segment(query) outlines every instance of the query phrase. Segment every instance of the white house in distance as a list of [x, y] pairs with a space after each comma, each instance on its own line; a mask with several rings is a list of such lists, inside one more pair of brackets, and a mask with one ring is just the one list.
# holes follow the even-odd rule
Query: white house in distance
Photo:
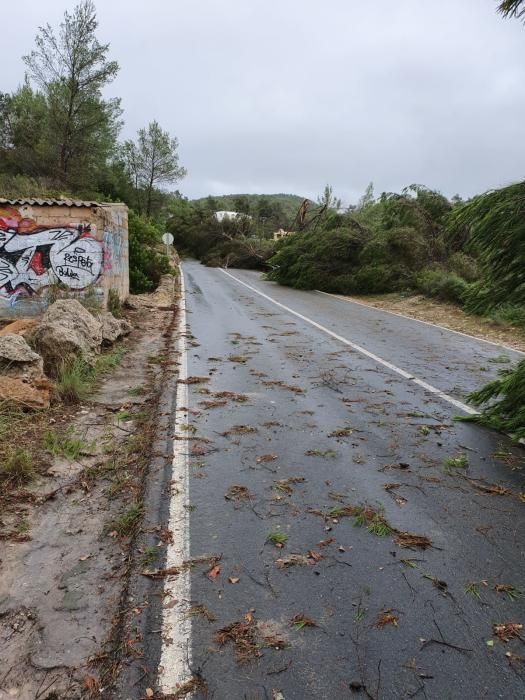
[[293, 231], [286, 231], [281, 228], [279, 230], [273, 233], [273, 239], [274, 241], [279, 240], [285, 237], [294, 233]]
[[218, 211], [214, 213], [216, 218], [220, 223], [225, 219], [233, 220], [239, 217], [242, 217], [250, 219], [253, 217], [242, 213], [231, 211]]

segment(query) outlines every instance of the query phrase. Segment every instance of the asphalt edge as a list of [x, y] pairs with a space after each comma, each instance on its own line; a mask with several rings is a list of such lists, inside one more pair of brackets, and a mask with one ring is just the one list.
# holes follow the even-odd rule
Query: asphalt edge
[[[115, 634], [115, 653], [119, 666], [114, 685], [101, 689], [101, 696], [113, 700], [135, 700], [144, 696], [147, 688], [156, 686], [158, 669], [162, 651], [161, 629], [162, 625], [164, 590], [164, 581], [140, 575], [144, 567], [142, 553], [146, 547], [157, 547], [159, 539], [159, 528], [169, 528], [169, 496], [173, 464], [173, 437], [179, 374], [179, 356], [176, 342], [180, 328], [180, 267], [177, 282], [178, 302], [174, 302], [173, 315], [169, 326], [164, 333], [166, 340], [164, 349], [167, 359], [165, 369], [157, 379], [157, 409], [154, 416], [155, 434], [151, 446], [149, 463], [144, 472], [142, 484], [142, 497], [144, 508], [141, 528], [131, 545], [126, 585], [121, 598], [119, 620]], [[162, 547], [154, 567], [164, 568], [166, 564], [167, 547]]]

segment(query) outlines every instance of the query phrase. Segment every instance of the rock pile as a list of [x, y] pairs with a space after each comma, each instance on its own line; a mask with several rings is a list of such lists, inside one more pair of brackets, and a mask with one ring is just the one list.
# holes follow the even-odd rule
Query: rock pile
[[127, 321], [115, 318], [110, 312], [100, 312], [95, 316], [76, 300], [58, 300], [49, 307], [39, 321], [23, 319], [10, 324], [0, 332], [0, 401], [10, 402], [25, 408], [44, 408], [49, 406], [52, 385], [48, 377], [56, 378], [63, 363], [75, 357], [80, 357], [89, 364], [94, 364], [102, 346], [108, 346], [131, 331], [132, 327]]

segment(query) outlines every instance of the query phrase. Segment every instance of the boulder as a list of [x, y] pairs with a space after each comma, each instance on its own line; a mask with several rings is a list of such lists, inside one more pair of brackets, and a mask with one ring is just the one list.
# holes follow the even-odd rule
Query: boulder
[[5, 376], [0, 376], [0, 402], [4, 403], [13, 404], [21, 408], [36, 409], [42, 409], [49, 408], [50, 402], [50, 397], [52, 385], [50, 381], [44, 377], [34, 379], [32, 383], [28, 383], [17, 377]]
[[43, 358], [31, 349], [31, 348], [23, 337], [13, 333], [0, 336], [0, 374], [6, 376], [15, 377], [23, 381], [28, 382], [35, 378], [39, 378], [43, 376]]
[[23, 336], [28, 333], [31, 329], [35, 327], [39, 322], [37, 318], [28, 318], [26, 319], [18, 319], [14, 321], [3, 327], [0, 331], [0, 336], [12, 333]]
[[119, 338], [130, 333], [132, 329], [131, 323], [123, 319], [116, 319], [111, 312], [103, 312], [96, 315], [102, 326], [102, 343], [105, 345], [111, 345]]
[[93, 364], [102, 342], [102, 325], [78, 300], [64, 299], [55, 302], [48, 308], [37, 327], [29, 334], [28, 339], [34, 349], [42, 355], [44, 362], [44, 371], [50, 376], [56, 376], [62, 363], [76, 356], [81, 356], [88, 364]]

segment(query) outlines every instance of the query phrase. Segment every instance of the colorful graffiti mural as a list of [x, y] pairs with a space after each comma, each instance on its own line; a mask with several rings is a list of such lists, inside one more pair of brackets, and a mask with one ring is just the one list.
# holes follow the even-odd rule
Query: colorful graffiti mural
[[78, 290], [84, 289], [97, 281], [103, 271], [104, 257], [103, 243], [94, 239], [91, 226], [82, 225], [44, 226], [37, 224], [33, 219], [25, 218], [13, 207], [0, 207], [0, 298], [16, 298], [21, 295], [31, 296], [40, 292], [51, 284], [59, 282], [71, 289]]

